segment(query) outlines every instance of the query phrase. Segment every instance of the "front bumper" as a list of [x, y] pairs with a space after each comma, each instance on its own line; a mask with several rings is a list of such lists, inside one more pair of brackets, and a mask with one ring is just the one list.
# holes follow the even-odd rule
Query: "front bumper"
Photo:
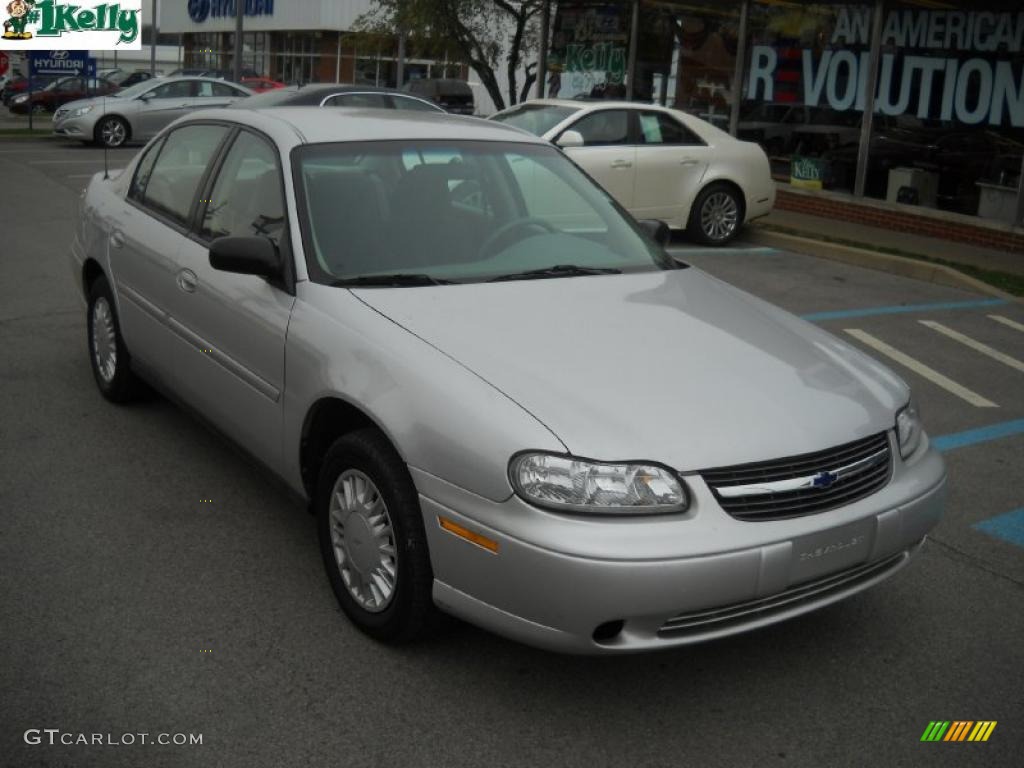
[[93, 137], [93, 132], [94, 120], [83, 118], [68, 118], [54, 122], [53, 133], [58, 136], [75, 139], [92, 141]]
[[[698, 476], [687, 477], [694, 500], [686, 515], [615, 521], [563, 517], [535, 509], [515, 497], [495, 504], [415, 470], [435, 575], [434, 598], [439, 607], [470, 622], [531, 645], [569, 653], [617, 653], [658, 649], [700, 642], [761, 627], [835, 602], [880, 582], [905, 565], [941, 517], [945, 499], [945, 469], [940, 455], [926, 447], [910, 467], [900, 465], [886, 488], [847, 507], [787, 520], [744, 523], [724, 514]], [[440, 528], [439, 516], [498, 542], [496, 554]]]

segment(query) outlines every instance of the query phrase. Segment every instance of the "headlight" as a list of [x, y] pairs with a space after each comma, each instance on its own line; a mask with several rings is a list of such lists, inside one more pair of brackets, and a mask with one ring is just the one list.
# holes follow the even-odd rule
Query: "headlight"
[[510, 463], [510, 479], [517, 493], [527, 501], [553, 510], [613, 515], [630, 514], [652, 514], [684, 511], [688, 505], [688, 498], [681, 482], [670, 470], [651, 464], [604, 463], [545, 453], [525, 453], [514, 457]]
[[71, 118], [78, 117], [82, 116], [90, 112], [95, 108], [92, 106], [86, 106], [75, 109], [70, 116]]
[[12, 99], [12, 103], [22, 103], [28, 100], [29, 96], [26, 94], [21, 94], [16, 96]]
[[911, 400], [906, 406], [897, 413], [896, 422], [896, 431], [902, 458], [907, 458], [916, 450], [920, 442], [923, 429], [915, 403]]

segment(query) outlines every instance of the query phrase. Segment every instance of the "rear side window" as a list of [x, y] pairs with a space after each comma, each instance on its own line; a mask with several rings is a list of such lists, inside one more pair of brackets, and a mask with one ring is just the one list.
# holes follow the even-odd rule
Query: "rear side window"
[[225, 236], [266, 236], [278, 243], [284, 224], [284, 205], [281, 174], [275, 149], [265, 140], [247, 131], [239, 134], [226, 155], [213, 188], [202, 219], [201, 235], [210, 239]]
[[649, 145], [700, 145], [704, 143], [693, 132], [669, 115], [658, 112], [642, 112], [638, 115], [640, 127], [640, 135], [641, 143]]
[[168, 135], [152, 169], [145, 188], [143, 203], [146, 207], [181, 224], [186, 224], [197, 189], [209, 163], [224, 137], [228, 129], [219, 125], [190, 125], [175, 130]]
[[145, 152], [138, 165], [128, 193], [129, 198], [140, 202], [143, 200], [146, 188], [153, 170], [153, 167], [163, 144], [163, 139], [153, 143]]

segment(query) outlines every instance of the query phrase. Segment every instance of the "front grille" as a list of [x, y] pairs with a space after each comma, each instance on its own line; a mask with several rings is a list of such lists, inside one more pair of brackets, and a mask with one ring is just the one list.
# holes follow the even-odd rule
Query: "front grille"
[[910, 550], [902, 551], [882, 560], [857, 566], [826, 577], [798, 585], [772, 596], [733, 604], [725, 607], [681, 614], [667, 620], [658, 631], [659, 636], [674, 637], [684, 634], [699, 634], [721, 630], [733, 626], [751, 623], [805, 605], [821, 602], [834, 594], [853, 590], [858, 586], [895, 571], [908, 559]]
[[888, 434], [884, 432], [831, 449], [781, 459], [706, 470], [700, 473], [723, 509], [735, 518], [748, 521], [777, 520], [821, 512], [852, 503], [881, 489], [889, 480], [892, 462]]

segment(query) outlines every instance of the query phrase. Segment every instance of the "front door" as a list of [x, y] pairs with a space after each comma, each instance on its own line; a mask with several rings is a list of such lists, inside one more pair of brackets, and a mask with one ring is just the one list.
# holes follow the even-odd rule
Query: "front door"
[[138, 139], [145, 139], [154, 135], [167, 125], [188, 112], [192, 107], [193, 80], [180, 80], [157, 86], [139, 98], [142, 103], [133, 127], [133, 136]]
[[566, 128], [581, 133], [585, 146], [565, 148], [566, 154], [595, 180], [626, 209], [633, 210], [634, 196], [636, 147], [630, 143], [629, 112], [621, 109], [604, 109], [588, 113]]
[[238, 134], [226, 154], [215, 179], [206, 188], [210, 190], [202, 206], [195, 236], [185, 241], [178, 255], [178, 284], [172, 313], [187, 344], [181, 348], [177, 361], [182, 396], [222, 430], [267, 465], [281, 466], [285, 340], [294, 297], [283, 284], [257, 276], [218, 271], [209, 266], [209, 244], [219, 236], [266, 236], [287, 250], [283, 182], [276, 149], [262, 137], [243, 130]]

